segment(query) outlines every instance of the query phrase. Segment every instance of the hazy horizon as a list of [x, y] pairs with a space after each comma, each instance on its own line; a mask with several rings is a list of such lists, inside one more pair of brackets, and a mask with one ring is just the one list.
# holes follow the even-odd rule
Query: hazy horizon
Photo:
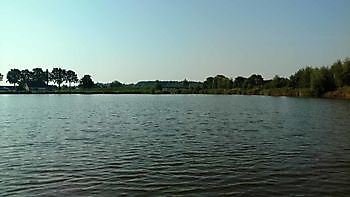
[[38, 0], [21, 1], [17, 0], [1, 0], [0, 5], [0, 73], [5, 74], [2, 84], [6, 84], [6, 74], [11, 68], [28, 69], [39, 67], [51, 70], [54, 66], [76, 71], [80, 77], [89, 73], [96, 82], [108, 82], [116, 80], [126, 83], [134, 83], [144, 80], [184, 80], [203, 81], [206, 77], [221, 74], [231, 77], [239, 76], [248, 76], [254, 73], [262, 74], [264, 78], [270, 78], [277, 74], [288, 77], [301, 67], [331, 65], [335, 60], [350, 56], [350, 35], [349, 14], [350, 0], [297, 0], [293, 1], [281, 0], [260, 1], [256, 0], [181, 0], [175, 1], [153, 0], [103, 1], [78, 0], [74, 1]]

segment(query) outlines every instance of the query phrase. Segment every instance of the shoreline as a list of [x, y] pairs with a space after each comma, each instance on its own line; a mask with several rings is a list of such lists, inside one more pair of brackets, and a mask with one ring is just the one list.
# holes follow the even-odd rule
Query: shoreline
[[198, 95], [235, 95], [258, 96], [285, 97], [298, 98], [312, 98], [331, 99], [350, 100], [350, 87], [345, 87], [334, 91], [327, 92], [318, 97], [312, 95], [309, 91], [303, 90], [298, 90], [294, 89], [292, 90], [286, 91], [282, 89], [272, 90], [265, 89], [257, 91], [251, 90], [238, 91], [230, 90], [206, 90], [194, 92], [190, 91], [182, 91], [178, 92], [174, 91], [173, 92], [167, 91], [158, 91], [154, 92], [146, 90], [140, 91], [120, 91], [116, 90], [114, 91], [106, 90], [108, 91], [99, 90], [95, 90], [73, 91], [69, 91], [65, 90], [61, 91], [31, 91], [27, 92], [21, 91], [0, 91], [0, 95], [96, 95], [103, 94], [116, 95], [129, 94], [152, 95], [191, 95], [189, 94]]

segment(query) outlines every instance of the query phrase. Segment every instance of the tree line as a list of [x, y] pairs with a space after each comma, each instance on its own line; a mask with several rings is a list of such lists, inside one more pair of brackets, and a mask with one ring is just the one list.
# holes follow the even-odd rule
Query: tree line
[[[320, 96], [326, 92], [332, 91], [345, 86], [350, 86], [350, 58], [337, 61], [330, 66], [316, 67], [307, 67], [300, 69], [289, 77], [281, 77], [277, 75], [267, 81], [260, 74], [253, 74], [248, 77], [238, 76], [234, 79], [221, 75], [217, 75], [214, 77], [208, 77], [205, 81], [201, 82], [187, 81], [186, 79], [182, 81], [142, 81], [135, 84], [123, 84], [118, 81], [104, 84], [100, 83], [94, 83], [90, 75], [85, 75], [79, 80], [77, 74], [73, 71], [60, 68], [54, 68], [50, 73], [48, 70], [44, 71], [40, 68], [34, 68], [31, 72], [27, 69], [23, 70], [16, 69], [12, 69], [8, 72], [6, 77], [8, 82], [20, 88], [25, 86], [32, 87], [49, 87], [49, 81], [55, 84], [60, 88], [63, 83], [67, 83], [71, 88], [71, 84], [75, 84], [79, 82], [79, 87], [86, 88], [107, 89], [116, 89], [120, 88], [129, 89], [148, 89], [158, 92], [164, 92], [168, 91], [178, 93], [184, 92], [187, 93], [209, 93], [213, 92], [218, 93], [237, 93], [239, 94], [248, 92], [254, 94], [262, 90], [272, 90], [276, 89], [285, 90], [308, 90], [314, 96]], [[4, 75], [0, 74], [0, 80], [3, 80]]]
[[[35, 68], [31, 71], [27, 69], [21, 70], [15, 68], [8, 71], [6, 76], [7, 82], [14, 85], [15, 88], [17, 84], [17, 88], [33, 87], [40, 88], [49, 87], [49, 81], [57, 85], [59, 89], [63, 83], [68, 83], [70, 88], [72, 83], [74, 84], [79, 82], [79, 86], [85, 88], [89, 88], [93, 87], [94, 83], [92, 80], [90, 75], [85, 75], [79, 80], [77, 74], [73, 71], [60, 68], [53, 68], [50, 73], [46, 68], [46, 72], [41, 68]], [[0, 80], [3, 80], [3, 76], [0, 72]]]
[[330, 66], [325, 66], [317, 68], [309, 67], [304, 68], [300, 69], [295, 73], [288, 78], [281, 77], [277, 75], [271, 80], [265, 80], [261, 75], [257, 74], [253, 74], [249, 77], [238, 76], [234, 80], [222, 75], [218, 75], [214, 77], [208, 77], [203, 83], [203, 89], [231, 89], [235, 88], [244, 89], [272, 89], [277, 88], [306, 89], [310, 89], [314, 96], [319, 96], [326, 92], [335, 90], [342, 87], [346, 86], [350, 86], [350, 59], [347, 58], [343, 61], [339, 60], [334, 63]]

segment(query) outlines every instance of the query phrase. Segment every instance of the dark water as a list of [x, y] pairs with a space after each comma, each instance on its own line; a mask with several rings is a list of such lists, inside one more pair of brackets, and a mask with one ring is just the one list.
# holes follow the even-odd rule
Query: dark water
[[187, 195], [210, 196], [224, 195], [243, 196], [350, 196], [350, 101], [272, 97], [246, 96], [199, 96], [105, 95], [1, 95], [0, 100], [0, 196], [116, 196], [124, 194], [129, 195]]

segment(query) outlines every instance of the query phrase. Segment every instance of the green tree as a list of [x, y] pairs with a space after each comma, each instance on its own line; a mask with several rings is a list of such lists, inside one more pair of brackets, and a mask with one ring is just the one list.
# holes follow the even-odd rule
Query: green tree
[[280, 77], [277, 75], [274, 76], [274, 77], [268, 85], [271, 88], [279, 88], [288, 87], [289, 85], [289, 79]]
[[343, 74], [344, 76], [344, 71], [342, 62], [339, 59], [337, 62], [332, 65], [330, 70], [331, 70], [333, 77], [335, 83], [337, 87], [342, 87], [344, 84], [344, 79], [342, 78], [344, 78]]
[[82, 79], [80, 81], [80, 86], [83, 88], [91, 88], [95, 85], [94, 84], [93, 80], [92, 80], [90, 75], [84, 75]]
[[290, 82], [292, 87], [297, 88], [310, 88], [311, 76], [312, 71], [313, 73], [313, 68], [309, 67], [308, 67], [301, 69], [296, 72], [295, 74], [290, 77]]
[[244, 84], [247, 79], [247, 78], [241, 76], [237, 76], [239, 77], [236, 77], [233, 83], [233, 87], [238, 88], [243, 88]]
[[335, 85], [334, 80], [332, 76], [332, 74], [328, 68], [324, 67], [320, 68], [313, 69], [313, 71], [311, 74], [310, 83], [311, 89], [315, 96], [320, 96], [324, 93], [335, 89]]
[[66, 73], [66, 77], [65, 81], [69, 83], [69, 87], [71, 87], [71, 83], [77, 83], [79, 81], [78, 78], [77, 74], [73, 71], [72, 70], [68, 70]]
[[232, 79], [230, 79], [223, 75], [218, 75], [214, 77], [213, 82], [213, 88], [224, 89], [231, 89], [233, 85], [233, 83]]
[[331, 66], [330, 70], [331, 70], [335, 83], [337, 87], [341, 87], [350, 85], [350, 59], [348, 58], [347, 58], [343, 61], [345, 62], [342, 62], [339, 60]]
[[158, 80], [156, 80], [155, 83], [155, 88], [154, 86], [155, 90], [162, 90], [162, 85], [160, 81]]
[[32, 79], [30, 83], [30, 86], [39, 87], [43, 87], [47, 84], [45, 84], [46, 78], [46, 73], [41, 69], [43, 68], [34, 68], [32, 71]]
[[47, 70], [49, 69], [46, 69], [45, 74], [45, 78], [46, 86], [49, 86], [50, 76], [51, 75], [49, 71]]
[[11, 83], [9, 84], [14, 84], [14, 87], [16, 87], [16, 84], [19, 84], [21, 77], [21, 71], [18, 69], [11, 69], [7, 74], [7, 82]]
[[209, 89], [231, 89], [233, 86], [233, 80], [223, 75], [217, 75], [214, 77], [209, 77], [204, 81], [203, 86], [204, 88]]
[[0, 81], [2, 81], [3, 80], [3, 76], [0, 72]]
[[65, 69], [57, 68], [53, 68], [53, 69], [50, 75], [50, 80], [57, 84], [60, 89], [62, 83], [66, 80], [66, 73]]
[[188, 89], [190, 85], [187, 79], [184, 79], [182, 82], [182, 84], [183, 88]]
[[110, 84], [110, 87], [114, 88], [118, 87], [122, 87], [123, 85], [123, 84], [116, 80], [114, 81]]
[[210, 89], [214, 88], [214, 78], [213, 77], [209, 77], [204, 81], [203, 86], [205, 89]]
[[30, 85], [30, 84], [32, 80], [33, 73], [27, 69], [21, 71], [21, 75], [20, 84], [24, 86], [26, 86]]
[[350, 59], [348, 58], [347, 57], [344, 61], [343, 66], [343, 85], [350, 86]]
[[244, 85], [244, 88], [251, 88], [262, 87], [264, 83], [264, 80], [262, 76], [260, 75], [254, 74], [252, 75], [248, 78], [245, 80], [243, 87]]

